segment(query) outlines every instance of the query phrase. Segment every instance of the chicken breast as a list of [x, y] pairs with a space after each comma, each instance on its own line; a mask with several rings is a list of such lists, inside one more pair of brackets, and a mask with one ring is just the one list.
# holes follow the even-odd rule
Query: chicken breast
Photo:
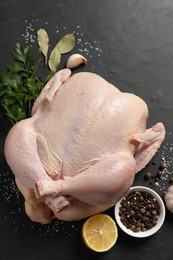
[[5, 147], [5, 156], [8, 163], [16, 177], [16, 183], [26, 200], [25, 204], [26, 212], [31, 219], [43, 223], [48, 223], [55, 217], [64, 220], [78, 220], [107, 209], [114, 205], [128, 190], [132, 184], [136, 173], [146, 166], [157, 151], [164, 139], [165, 131], [163, 124], [159, 122], [150, 129], [145, 129], [148, 116], [147, 104], [141, 98], [129, 93], [124, 93], [98, 75], [87, 72], [78, 73], [72, 76], [70, 69], [64, 69], [55, 74], [42, 90], [33, 107], [32, 117], [22, 121], [13, 126], [6, 138]]

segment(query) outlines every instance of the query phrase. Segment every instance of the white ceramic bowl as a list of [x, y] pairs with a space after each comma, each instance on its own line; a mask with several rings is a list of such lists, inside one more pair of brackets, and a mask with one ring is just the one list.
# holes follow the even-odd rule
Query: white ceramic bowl
[[150, 193], [158, 202], [160, 206], [160, 214], [156, 225], [150, 229], [149, 229], [145, 231], [135, 232], [130, 229], [129, 229], [121, 222], [119, 214], [119, 209], [121, 201], [123, 198], [115, 205], [114, 214], [115, 212], [115, 218], [119, 227], [126, 233], [131, 236], [141, 238], [147, 237], [152, 235], [156, 233], [161, 227], [164, 221], [165, 217], [165, 207], [163, 201], [159, 195], [156, 192], [149, 188], [144, 186], [135, 186], [131, 188], [130, 189], [128, 193], [127, 193], [125, 197], [130, 193], [133, 191], [141, 191]]

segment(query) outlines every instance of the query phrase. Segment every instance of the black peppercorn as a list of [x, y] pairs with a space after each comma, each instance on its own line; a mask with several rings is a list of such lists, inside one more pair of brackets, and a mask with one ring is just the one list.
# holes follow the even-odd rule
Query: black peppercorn
[[148, 180], [152, 177], [152, 173], [150, 172], [146, 172], [145, 176], [143, 177], [147, 180]]
[[162, 171], [165, 169], [165, 165], [163, 164], [162, 163], [159, 167], [159, 170]]
[[157, 173], [157, 177], [160, 178], [163, 176], [163, 171], [159, 170]]
[[173, 177], [171, 177], [169, 181], [171, 183], [173, 183]]
[[145, 213], [145, 209], [143, 208], [141, 208], [140, 211], [143, 215]]
[[121, 201], [119, 210], [119, 214], [121, 217], [120, 219], [123, 224], [129, 229], [130, 229], [134, 232], [143, 232], [149, 229], [150, 229], [156, 225], [160, 214], [160, 206], [156, 199], [149, 193], [148, 192], [140, 191], [133, 191], [130, 193]]
[[129, 214], [130, 212], [130, 216], [134, 216], [136, 214], [134, 210], [130, 210]]

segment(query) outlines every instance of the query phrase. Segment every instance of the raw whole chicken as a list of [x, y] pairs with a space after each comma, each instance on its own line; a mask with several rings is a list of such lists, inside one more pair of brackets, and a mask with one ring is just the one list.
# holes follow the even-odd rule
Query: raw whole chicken
[[55, 74], [46, 85], [35, 102], [32, 111], [32, 117], [21, 121], [12, 127], [6, 139], [5, 146], [5, 154], [7, 162], [16, 177], [16, 183], [25, 198], [25, 210], [31, 220], [43, 223], [49, 223], [54, 218], [68, 221], [81, 219], [108, 209], [124, 196], [132, 184], [136, 173], [146, 166], [158, 149], [164, 139], [165, 131], [163, 123], [157, 123], [151, 129], [146, 129], [146, 123], [148, 115], [147, 105], [141, 98], [129, 93], [123, 93], [101, 77], [93, 73], [85, 72], [78, 73], [71, 76], [70, 69], [64, 69]]

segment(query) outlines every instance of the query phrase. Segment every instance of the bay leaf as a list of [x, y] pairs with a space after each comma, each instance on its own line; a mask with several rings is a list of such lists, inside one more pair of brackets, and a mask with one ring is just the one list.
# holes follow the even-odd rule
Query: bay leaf
[[49, 58], [48, 63], [49, 67], [51, 71], [56, 72], [56, 71], [61, 59], [61, 55], [58, 45], [56, 45], [54, 49], [52, 51]]
[[70, 52], [74, 47], [75, 45], [75, 35], [74, 37], [73, 33], [69, 34], [68, 34], [61, 38], [57, 45], [58, 45], [61, 55], [62, 54]]
[[39, 47], [41, 51], [45, 58], [45, 64], [47, 64], [47, 61], [48, 57], [47, 57], [49, 45], [49, 38], [47, 33], [46, 30], [41, 28], [41, 30], [40, 28], [37, 32], [37, 39]]

